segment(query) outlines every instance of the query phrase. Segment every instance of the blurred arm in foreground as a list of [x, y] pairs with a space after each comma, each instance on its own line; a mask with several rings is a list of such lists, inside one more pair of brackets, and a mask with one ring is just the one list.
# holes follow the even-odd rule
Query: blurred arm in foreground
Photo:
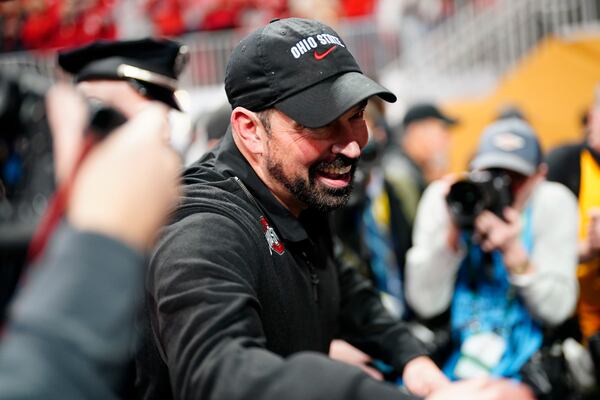
[[[3, 340], [0, 345], [0, 392], [4, 399], [68, 398], [107, 399], [115, 397], [113, 390], [119, 383], [133, 334], [133, 320], [141, 293], [143, 278], [143, 252], [150, 246], [155, 234], [177, 197], [177, 179], [181, 162], [165, 141], [167, 126], [166, 111], [162, 106], [150, 105], [94, 148], [81, 166], [71, 192], [66, 221], [55, 232], [46, 253], [30, 272], [26, 283], [13, 304]], [[48, 95], [48, 115], [53, 133], [57, 165], [74, 165], [67, 159], [76, 155], [85, 123], [83, 102], [71, 89], [56, 86]]]

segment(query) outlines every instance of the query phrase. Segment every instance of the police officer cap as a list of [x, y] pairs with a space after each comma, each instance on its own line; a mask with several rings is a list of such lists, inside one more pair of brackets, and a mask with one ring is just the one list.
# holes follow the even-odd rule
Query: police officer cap
[[179, 110], [180, 108], [173, 94], [177, 89], [177, 78], [187, 63], [188, 57], [187, 47], [173, 41], [165, 39], [145, 38], [145, 39], [121, 41], [98, 41], [82, 47], [66, 51], [60, 52], [58, 56], [58, 64], [66, 71], [74, 75], [76, 82], [95, 80], [129, 80], [144, 95], [149, 98], [161, 101]]

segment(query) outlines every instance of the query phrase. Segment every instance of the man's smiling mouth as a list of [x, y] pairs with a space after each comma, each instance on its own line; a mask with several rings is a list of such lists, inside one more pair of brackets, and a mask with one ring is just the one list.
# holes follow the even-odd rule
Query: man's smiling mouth
[[352, 165], [348, 165], [346, 166], [339, 167], [335, 166], [328, 166], [321, 169], [318, 171], [320, 172], [327, 175], [342, 175], [346, 174], [350, 172], [352, 168]]

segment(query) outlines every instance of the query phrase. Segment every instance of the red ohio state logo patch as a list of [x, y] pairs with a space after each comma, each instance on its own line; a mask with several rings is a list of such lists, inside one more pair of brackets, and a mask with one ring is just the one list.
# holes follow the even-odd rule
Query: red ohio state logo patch
[[261, 215], [260, 222], [263, 229], [264, 235], [269, 247], [270, 253], [272, 255], [274, 251], [281, 256], [285, 251], [284, 247], [279, 239], [274, 230], [269, 224], [265, 217]]

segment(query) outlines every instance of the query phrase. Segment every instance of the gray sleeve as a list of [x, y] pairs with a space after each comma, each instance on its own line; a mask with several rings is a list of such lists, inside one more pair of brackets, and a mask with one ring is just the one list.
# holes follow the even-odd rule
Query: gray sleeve
[[531, 274], [521, 276], [513, 275], [510, 280], [518, 289], [529, 311], [539, 320], [548, 325], [557, 325], [563, 322], [573, 313], [578, 295], [578, 287], [576, 275], [577, 259], [578, 221], [578, 211], [576, 199], [563, 184], [543, 182], [536, 190], [532, 198], [533, 249], [530, 258], [533, 269]]
[[0, 347], [0, 391], [2, 399], [64, 399], [68, 398], [105, 399], [114, 398], [113, 390], [119, 379], [130, 352], [134, 333], [133, 324], [143, 284], [143, 257], [123, 244], [103, 235], [78, 231], [64, 223], [55, 234], [43, 259], [29, 268], [25, 283], [12, 306], [6, 333]]

